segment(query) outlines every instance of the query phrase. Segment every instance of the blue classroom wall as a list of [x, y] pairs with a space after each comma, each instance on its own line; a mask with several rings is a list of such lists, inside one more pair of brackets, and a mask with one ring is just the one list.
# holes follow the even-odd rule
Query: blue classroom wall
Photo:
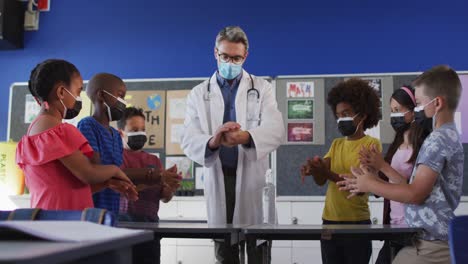
[[468, 1], [457, 2], [428, 0], [421, 1], [282, 1], [277, 3], [272, 1], [221, 1], [205, 2], [201, 1], [83, 0], [78, 1], [51, 0], [51, 13], [40, 13], [40, 31], [25, 33], [25, 49], [12, 51], [0, 51], [0, 140], [6, 140], [7, 129], [9, 88], [12, 82], [27, 81], [30, 71], [38, 62], [48, 58], [64, 58], [74, 63], [80, 70], [84, 79], [89, 79], [95, 73], [104, 71], [113, 73], [125, 78], [168, 78], [209, 76], [216, 68], [213, 56], [214, 39], [218, 31], [224, 26], [233, 24], [243, 26], [251, 41], [250, 56], [244, 68], [257, 75], [290, 75], [311, 74], [421, 71], [437, 64], [449, 64], [457, 70], [468, 70]]

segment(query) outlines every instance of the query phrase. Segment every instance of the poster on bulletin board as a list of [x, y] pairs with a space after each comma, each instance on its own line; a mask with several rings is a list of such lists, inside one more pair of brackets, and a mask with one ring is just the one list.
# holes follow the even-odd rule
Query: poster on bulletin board
[[288, 119], [313, 119], [314, 110], [313, 105], [313, 100], [290, 100], [286, 103], [288, 103], [288, 109], [287, 116], [288, 114]]
[[[31, 94], [26, 94], [25, 97], [24, 124], [29, 124], [36, 118], [40, 111], [41, 107], [34, 98]], [[78, 116], [72, 119], [68, 120], [65, 119], [64, 122], [77, 126], [78, 122], [83, 118], [91, 115], [92, 105], [91, 101], [85, 92], [83, 92], [79, 95], [82, 101], [82, 108]]]
[[287, 138], [288, 136], [287, 142], [290, 143], [312, 143], [313, 141], [313, 123], [311, 122], [303, 122], [299, 123], [288, 123], [287, 130], [288, 130]]
[[142, 108], [145, 119], [147, 138], [148, 138], [144, 148], [148, 148], [157, 149], [164, 148], [164, 141], [165, 131], [164, 127], [165, 107], [165, 101], [166, 91], [158, 90], [147, 90], [143, 91], [133, 90], [128, 90], [125, 99], [128, 103], [127, 107], [132, 106], [138, 108]]
[[[383, 101], [383, 94], [382, 90], [383, 84], [382, 78], [375, 78], [371, 77], [373, 78], [361, 78], [364, 80], [368, 81], [370, 87], [374, 89], [380, 99], [381, 103], [380, 109], [381, 115], [381, 119], [379, 120], [382, 120], [383, 114], [383, 110], [382, 108], [384, 104]], [[380, 138], [380, 132], [378, 132], [379, 136], [379, 137], [376, 138]]]
[[193, 179], [193, 167], [194, 167], [193, 163], [190, 159], [186, 157], [176, 156], [166, 156], [166, 164], [165, 168], [168, 169], [175, 165], [177, 166], [177, 173], [181, 175], [183, 179]]
[[315, 85], [313, 81], [308, 81], [310, 82], [288, 82], [286, 85], [287, 98], [295, 98], [308, 97], [313, 98], [314, 96], [314, 91]]
[[183, 125], [185, 116], [186, 102], [187, 97], [191, 90], [172, 90], [167, 92], [167, 104], [166, 127], [166, 155], [180, 155], [184, 154], [180, 146], [180, 138], [183, 131]]
[[31, 94], [26, 94], [25, 99], [25, 109], [24, 114], [25, 112], [24, 118], [24, 122], [25, 124], [29, 124], [36, 118], [39, 113], [41, 109], [41, 107], [34, 98]]
[[455, 122], [458, 130], [461, 136], [461, 139], [462, 143], [468, 143], [468, 122], [462, 122], [462, 120], [467, 120], [468, 114], [468, 104], [465, 102], [468, 102], [468, 75], [459, 75], [461, 81], [462, 87], [462, 92], [457, 110], [455, 114]]

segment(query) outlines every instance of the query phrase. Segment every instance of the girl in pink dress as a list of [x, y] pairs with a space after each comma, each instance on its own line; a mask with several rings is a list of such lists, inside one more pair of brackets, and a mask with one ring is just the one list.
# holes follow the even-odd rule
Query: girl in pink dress
[[[391, 111], [391, 124], [396, 133], [394, 140], [390, 145], [385, 157], [382, 157], [381, 153], [375, 150], [369, 151], [363, 149], [361, 152], [361, 164], [369, 166], [381, 172], [380, 176], [385, 180], [396, 183], [409, 180], [414, 167], [417, 156], [424, 140], [429, 133], [414, 122], [414, 109], [416, 105], [414, 90], [411, 86], [406, 85], [393, 92], [390, 103]], [[397, 202], [384, 199], [384, 209], [383, 224], [402, 225], [406, 225], [404, 214], [404, 204]], [[384, 245], [379, 253], [376, 263], [381, 264], [391, 263], [392, 258], [391, 254], [396, 254], [404, 245], [406, 241], [385, 241]]]
[[35, 67], [31, 73], [28, 87], [32, 95], [41, 106], [40, 112], [18, 144], [16, 155], [16, 161], [25, 173], [26, 183], [31, 194], [31, 207], [52, 210], [81, 210], [93, 206], [91, 193], [107, 186], [119, 191], [131, 199], [137, 199], [137, 193], [135, 187], [125, 174], [117, 166], [106, 166], [92, 164], [89, 159], [93, 155], [93, 151], [87, 141], [77, 128], [70, 124], [63, 123], [63, 119], [71, 119], [77, 116], [81, 109], [81, 100], [79, 96], [83, 88], [83, 81], [77, 68], [72, 64], [63, 60], [46, 60]]

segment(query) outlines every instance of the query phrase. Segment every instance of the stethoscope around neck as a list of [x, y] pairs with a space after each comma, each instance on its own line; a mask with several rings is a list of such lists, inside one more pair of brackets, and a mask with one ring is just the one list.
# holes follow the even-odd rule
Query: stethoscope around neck
[[[249, 74], [251, 84], [251, 88], [247, 91], [247, 97], [249, 101], [250, 95], [255, 94], [257, 102], [260, 98], [260, 95], [259, 90], [255, 88], [253, 79], [250, 73]], [[212, 77], [210, 77], [208, 81], [207, 88], [207, 92], [204, 97], [205, 102], [206, 101], [210, 101], [211, 99], [211, 85], [210, 85]]]
[[[211, 87], [210, 83], [212, 78], [211, 76], [208, 80], [207, 89], [206, 94], [203, 96], [206, 103], [206, 109], [208, 124], [208, 129], [210, 134], [213, 133], [212, 125], [210, 119], [211, 121], [211, 102], [210, 104], [211, 98]], [[247, 91], [247, 104], [248, 106], [250, 102], [251, 104], [252, 99], [256, 102], [254, 103], [259, 103], [260, 99], [260, 94], [259, 90], [255, 88], [253, 79], [250, 73], [249, 75], [251, 84], [251, 88]], [[252, 95], [256, 96], [254, 97], [250, 96]]]

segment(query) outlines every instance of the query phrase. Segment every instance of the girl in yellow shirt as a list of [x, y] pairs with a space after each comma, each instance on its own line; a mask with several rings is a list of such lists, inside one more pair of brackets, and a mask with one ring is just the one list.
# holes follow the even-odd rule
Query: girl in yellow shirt
[[[348, 199], [349, 193], [340, 191], [336, 183], [342, 180], [339, 175], [351, 173], [350, 169], [359, 165], [359, 153], [362, 148], [369, 148], [375, 144], [381, 151], [381, 145], [379, 140], [364, 134], [365, 130], [376, 126], [381, 117], [380, 100], [375, 90], [369, 86], [368, 81], [353, 78], [337, 85], [329, 92], [327, 101], [336, 118], [338, 129], [344, 137], [335, 139], [326, 155], [322, 158], [315, 156], [312, 160], [308, 160], [301, 168], [301, 176], [313, 176], [315, 182], [321, 186], [328, 182], [328, 186], [323, 214], [323, 224], [371, 224], [367, 194], [361, 194]], [[326, 264], [344, 264], [348, 263], [359, 264], [368, 264], [372, 251], [372, 245], [370, 240], [362, 239], [332, 239], [330, 240], [321, 240], [322, 262]]]

